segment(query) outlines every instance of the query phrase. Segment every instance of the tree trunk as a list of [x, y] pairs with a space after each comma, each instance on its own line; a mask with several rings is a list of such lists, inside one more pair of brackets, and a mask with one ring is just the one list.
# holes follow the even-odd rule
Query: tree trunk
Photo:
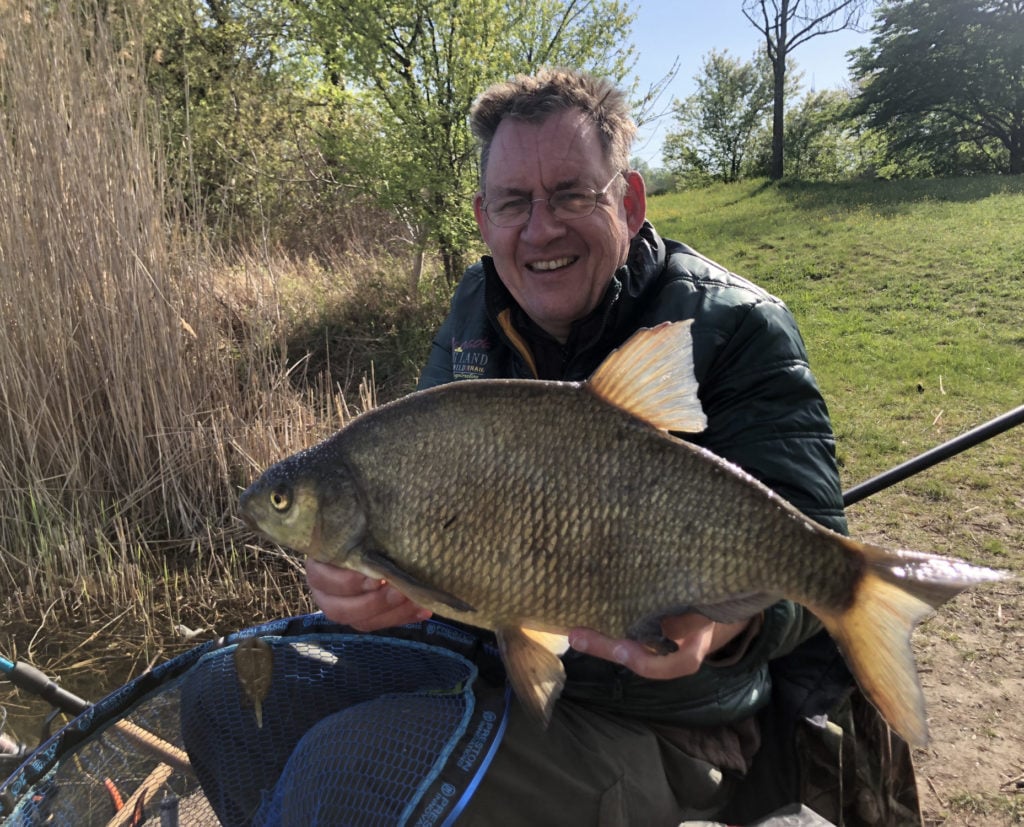
[[408, 278], [408, 286], [412, 297], [418, 302], [420, 279], [421, 281], [426, 251], [430, 236], [429, 228], [424, 222], [416, 225], [409, 221], [408, 227], [413, 238], [413, 259]]
[[460, 280], [464, 269], [464, 258], [462, 252], [458, 250], [452, 249], [447, 245], [442, 245], [441, 254], [446, 282], [450, 287], [454, 287]]
[[784, 172], [784, 158], [785, 140], [784, 125], [785, 103], [784, 95], [786, 74], [786, 61], [787, 47], [785, 41], [785, 26], [783, 22], [782, 35], [776, 47], [776, 51], [773, 62], [773, 86], [772, 155], [769, 176], [771, 180], [777, 181], [783, 178]]
[[425, 252], [423, 246], [418, 246], [414, 252], [413, 259], [408, 281], [408, 287], [410, 295], [414, 300], [418, 300], [419, 292], [419, 285], [422, 274]]
[[1011, 143], [1009, 147], [1009, 174], [1016, 175], [1024, 174], [1024, 129], [1013, 132]]

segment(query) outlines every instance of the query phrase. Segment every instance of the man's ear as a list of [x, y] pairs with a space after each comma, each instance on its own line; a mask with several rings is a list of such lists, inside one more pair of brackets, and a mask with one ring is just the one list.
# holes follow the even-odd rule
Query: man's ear
[[635, 235], [641, 228], [646, 218], [646, 187], [642, 175], [635, 170], [631, 170], [624, 175], [627, 185], [623, 200], [626, 213], [627, 226], [631, 237]]
[[473, 211], [480, 234], [484, 242], [490, 247], [488, 238], [490, 227], [486, 214], [483, 207], [484, 196], [482, 192], [477, 192], [473, 201]]

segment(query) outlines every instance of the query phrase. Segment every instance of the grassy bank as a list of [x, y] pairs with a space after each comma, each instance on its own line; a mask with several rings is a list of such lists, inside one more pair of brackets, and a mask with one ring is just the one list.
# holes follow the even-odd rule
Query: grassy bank
[[[1024, 181], [988, 176], [976, 179], [780, 186], [750, 183], [652, 199], [650, 214], [664, 235], [684, 239], [731, 269], [755, 280], [785, 300], [799, 320], [812, 362], [833, 417], [844, 484], [847, 488], [1021, 404], [1024, 384], [1024, 336], [1020, 322], [1024, 293]], [[1020, 479], [1024, 434], [1018, 429], [906, 482], [899, 490], [913, 494], [923, 522], [942, 524], [931, 511], [955, 511], [962, 495], [984, 497], [1018, 525], [1024, 516]], [[990, 549], [996, 556], [1009, 550], [1000, 540], [978, 536], [961, 553]], [[859, 510], [872, 510], [870, 499]]]
[[[833, 419], [844, 490], [1024, 403], [1024, 181], [1002, 178], [957, 180], [777, 186], [750, 183], [652, 199], [649, 213], [664, 235], [680, 238], [785, 299], [797, 317]], [[1024, 641], [1021, 579], [1024, 569], [1024, 429], [1019, 426], [848, 508], [851, 533], [883, 544], [956, 555], [1016, 572], [1018, 581], [959, 597], [922, 624], [913, 640], [929, 710], [932, 743], [915, 755], [926, 825], [985, 827], [1024, 823], [1024, 800], [1018, 792], [1024, 747], [1024, 676], [1019, 659]]]

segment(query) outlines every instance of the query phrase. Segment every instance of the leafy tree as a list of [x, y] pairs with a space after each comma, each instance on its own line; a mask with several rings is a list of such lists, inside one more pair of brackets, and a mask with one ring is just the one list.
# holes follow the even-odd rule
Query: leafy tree
[[[847, 115], [852, 97], [848, 91], [834, 89], [806, 94], [796, 106], [786, 113], [785, 146], [785, 162], [788, 176], [804, 180], [820, 180], [833, 181], [846, 179], [867, 170], [871, 163], [871, 155], [865, 154], [866, 144]], [[767, 143], [770, 156], [771, 141], [769, 136]]]
[[674, 186], [674, 178], [670, 171], [663, 168], [652, 168], [649, 163], [639, 157], [633, 157], [630, 162], [631, 168], [639, 172], [644, 179], [648, 195], [658, 195], [671, 192]]
[[782, 179], [784, 172], [786, 72], [790, 53], [796, 48], [815, 37], [857, 27], [864, 8], [871, 0], [743, 0], [743, 14], [765, 38], [766, 53], [772, 67], [773, 87], [772, 155], [769, 177], [774, 180]]
[[679, 130], [667, 132], [663, 146], [663, 160], [669, 170], [687, 182], [720, 181], [729, 182], [739, 180], [752, 139], [771, 103], [772, 97], [769, 67], [763, 55], [750, 62], [743, 62], [724, 52], [711, 51], [705, 58], [701, 73], [695, 76], [697, 91], [686, 99], [675, 103], [674, 114]]
[[466, 120], [473, 98], [489, 83], [545, 65], [564, 64], [600, 72], [621, 80], [632, 63], [632, 47], [615, 45], [626, 42], [633, 17], [619, 0], [427, 0], [299, 0], [326, 78], [334, 84], [336, 97], [348, 107], [372, 112], [371, 128], [340, 147], [349, 182], [369, 191], [383, 208], [400, 210], [414, 238], [423, 246], [432, 241], [440, 252], [447, 278], [453, 283], [461, 274], [464, 255], [476, 234], [469, 199], [476, 186], [476, 154]]
[[[172, 184], [185, 195], [195, 217], [225, 240], [260, 237], [305, 254], [334, 251], [352, 234], [369, 245], [405, 243], [418, 253], [411, 280], [416, 285], [424, 251], [433, 243], [451, 281], [462, 271], [461, 259], [476, 234], [469, 199], [476, 185], [476, 155], [466, 119], [473, 97], [490, 82], [549, 63], [579, 66], [623, 80], [634, 59], [627, 35], [633, 19], [622, 0], [509, 0], [390, 0], [383, 4], [366, 0], [155, 0], [145, 5], [148, 82], [160, 111]], [[359, 206], [355, 228], [346, 218]]]
[[287, 38], [295, 20], [286, 7], [268, 1], [245, 7], [226, 0], [161, 0], [148, 4], [145, 20], [147, 83], [159, 112], [172, 186], [209, 227], [219, 230], [220, 238], [245, 237], [261, 224], [272, 224], [281, 218], [287, 185], [301, 175], [298, 147], [308, 109], [301, 94], [311, 78]]
[[871, 45], [856, 51], [853, 72], [861, 87], [856, 111], [867, 115], [871, 124], [887, 133], [891, 141], [891, 155], [911, 148], [932, 158], [937, 169], [955, 172], [969, 171], [987, 158], [1012, 175], [1024, 173], [1024, 4], [1018, 0], [905, 0], [887, 3], [877, 11]]

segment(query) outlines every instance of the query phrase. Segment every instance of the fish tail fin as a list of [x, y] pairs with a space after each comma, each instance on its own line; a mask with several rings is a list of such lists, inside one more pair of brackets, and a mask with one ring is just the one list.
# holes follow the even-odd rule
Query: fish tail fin
[[666, 322], [653, 327], [639, 330], [624, 344], [608, 356], [587, 381], [585, 387], [607, 402], [662, 430], [692, 433], [703, 431], [707, 421], [698, 396], [698, 383], [695, 376], [691, 329], [692, 320], [679, 322]]
[[933, 610], [966, 589], [979, 583], [1003, 579], [1007, 573], [972, 565], [961, 560], [905, 550], [891, 551], [844, 538], [844, 544], [865, 560], [867, 565], [855, 589], [852, 602], [844, 610], [816, 612], [843, 652], [860, 686], [894, 730], [914, 747], [927, 744], [928, 734], [923, 693], [919, 684], [911, 643], [911, 634], [915, 625]]

